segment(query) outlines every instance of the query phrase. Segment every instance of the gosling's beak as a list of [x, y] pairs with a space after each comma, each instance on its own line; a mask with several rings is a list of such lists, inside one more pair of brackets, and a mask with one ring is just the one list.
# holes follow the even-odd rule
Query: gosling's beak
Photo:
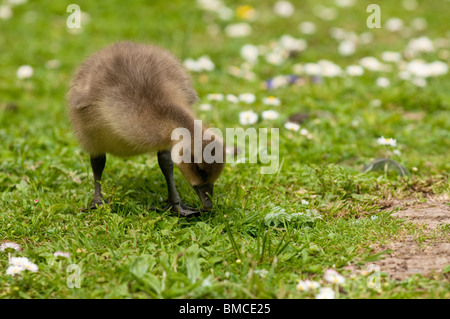
[[193, 187], [201, 201], [204, 208], [207, 209], [211, 209], [213, 206], [212, 198], [213, 196], [213, 184], [204, 184], [206, 185], [197, 186], [193, 186]]

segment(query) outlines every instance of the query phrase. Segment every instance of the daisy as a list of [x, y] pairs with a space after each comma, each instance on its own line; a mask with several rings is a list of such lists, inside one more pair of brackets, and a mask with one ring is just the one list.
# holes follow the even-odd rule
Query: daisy
[[380, 77], [378, 78], [377, 78], [376, 82], [377, 86], [384, 88], [388, 87], [390, 84], [390, 83], [389, 79], [388, 79], [384, 77]]
[[19, 79], [25, 79], [30, 78], [32, 77], [34, 72], [32, 67], [28, 65], [24, 65], [19, 67], [16, 74]]
[[297, 39], [289, 35], [284, 35], [280, 38], [279, 42], [281, 46], [285, 49], [289, 51], [302, 51], [306, 49], [307, 45], [306, 41], [302, 39]]
[[198, 65], [200, 69], [206, 71], [210, 71], [214, 70], [215, 66], [214, 64], [209, 57], [210, 56], [205, 55], [203, 56], [201, 56], [197, 61]]
[[321, 71], [321, 66], [315, 63], [306, 63], [303, 68], [304, 73], [308, 75], [320, 75], [322, 70]]
[[316, 27], [314, 23], [309, 21], [305, 21], [299, 24], [299, 28], [300, 32], [304, 33], [305, 34], [314, 34], [316, 31]]
[[251, 93], [243, 93], [239, 95], [239, 100], [242, 102], [249, 104], [254, 103], [256, 99], [255, 95]]
[[279, 106], [280, 104], [281, 103], [279, 99], [273, 96], [270, 96], [265, 98], [264, 97], [263, 102], [266, 106], [267, 105]]
[[24, 265], [23, 268], [25, 270], [27, 270], [33, 272], [37, 272], [38, 270], [38, 266], [35, 264], [29, 261], [29, 262]]
[[11, 18], [13, 14], [12, 8], [6, 5], [0, 5], [0, 19], [6, 20]]
[[406, 49], [410, 54], [415, 55], [416, 53], [425, 52], [433, 52], [435, 49], [433, 43], [428, 37], [424, 36], [415, 39], [411, 39], [408, 44]]
[[199, 108], [199, 110], [204, 111], [210, 111], [212, 109], [212, 105], [208, 103], [203, 103], [198, 106]]
[[287, 1], [277, 1], [274, 5], [273, 9], [276, 15], [286, 18], [292, 16], [294, 12], [294, 7], [291, 2]]
[[335, 299], [335, 293], [332, 289], [328, 287], [324, 287], [319, 289], [319, 293], [316, 295], [316, 299]]
[[395, 32], [400, 31], [403, 27], [403, 21], [399, 18], [391, 18], [387, 20], [385, 26], [388, 31]]
[[215, 11], [217, 12], [222, 6], [223, 8], [223, 4], [221, 0], [197, 0], [197, 3], [200, 8], [207, 11]]
[[269, 63], [273, 65], [281, 65], [284, 61], [285, 60], [281, 52], [275, 51], [274, 51], [267, 53], [265, 56], [265, 60]]
[[346, 71], [347, 74], [351, 76], [360, 76], [364, 74], [364, 70], [361, 66], [357, 65], [349, 65], [351, 66], [347, 66]]
[[261, 113], [263, 119], [272, 120], [277, 119], [279, 117], [279, 113], [275, 111], [271, 110], [266, 110], [268, 111], [263, 111], [262, 114]]
[[224, 95], [220, 93], [212, 93], [207, 95], [207, 99], [211, 100], [212, 101], [223, 101], [224, 97]]
[[350, 7], [354, 5], [355, 4], [355, 0], [335, 0], [336, 5], [340, 7]]
[[361, 58], [359, 62], [361, 66], [362, 66], [368, 70], [373, 71], [381, 71], [385, 69], [384, 65], [374, 57], [369, 57], [371, 56], [367, 57]]
[[382, 53], [382, 55], [381, 59], [385, 62], [400, 62], [402, 58], [401, 54], [398, 52], [390, 51], [386, 51]]
[[17, 244], [12, 242], [5, 242], [0, 245], [0, 251], [3, 252], [7, 252], [20, 251], [21, 249], [20, 245]]
[[247, 61], [253, 64], [257, 61], [259, 54], [259, 50], [257, 46], [250, 44], [245, 44], [241, 49], [240, 53], [242, 58]]
[[237, 103], [239, 102], [239, 98], [236, 96], [232, 94], [227, 94], [226, 96], [226, 100], [229, 102], [233, 103]]
[[60, 257], [65, 258], [70, 258], [70, 254], [71, 253], [58, 251], [53, 254], [53, 255], [58, 258]]
[[383, 137], [381, 137], [377, 139], [377, 143], [380, 145], [392, 146], [393, 147], [397, 146], [397, 141], [395, 139], [391, 138], [386, 138], [382, 136]]
[[355, 53], [356, 47], [355, 42], [350, 40], [345, 40], [341, 42], [340, 43], [338, 47], [338, 52], [343, 56], [349, 56]]
[[236, 38], [239, 37], [245, 37], [251, 34], [252, 30], [251, 26], [247, 23], [241, 22], [243, 23], [232, 24], [228, 25], [225, 29], [225, 32], [228, 37]]
[[321, 71], [321, 75], [325, 77], [335, 77], [341, 75], [342, 71], [340, 67], [336, 64], [330, 61], [326, 60], [321, 60], [317, 63], [320, 67]]
[[13, 276], [17, 274], [20, 274], [24, 269], [22, 267], [16, 266], [9, 266], [6, 271], [6, 274]]
[[10, 257], [9, 264], [12, 266], [22, 267], [22, 268], [26, 265], [30, 263], [30, 260], [28, 258], [24, 257], [12, 257], [11, 259]]
[[258, 119], [258, 115], [254, 112], [251, 110], [247, 111], [241, 112], [239, 114], [239, 118], [240, 124], [244, 125], [248, 125], [256, 123]]
[[320, 287], [320, 283], [316, 282], [317, 281], [306, 280], [304, 281], [299, 281], [299, 283], [297, 285], [297, 289], [300, 291], [307, 291], [311, 289], [315, 289]]
[[345, 278], [342, 276], [336, 271], [332, 269], [328, 269], [327, 271], [326, 269], [324, 276], [324, 280], [325, 280], [331, 283], [341, 284], [345, 282]]
[[284, 125], [285, 128], [291, 131], [298, 131], [300, 129], [300, 125], [299, 125], [296, 123], [290, 122], [286, 122]]
[[303, 129], [300, 130], [300, 134], [304, 136], [306, 136], [310, 135], [309, 131], [308, 130], [303, 128]]

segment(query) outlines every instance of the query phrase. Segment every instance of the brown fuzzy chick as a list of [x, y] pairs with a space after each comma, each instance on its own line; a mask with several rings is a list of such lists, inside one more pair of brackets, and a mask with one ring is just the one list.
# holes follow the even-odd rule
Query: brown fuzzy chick
[[[67, 96], [70, 116], [73, 128], [81, 146], [90, 156], [95, 185], [95, 191], [91, 210], [107, 201], [102, 197], [100, 181], [106, 161], [106, 153], [122, 157], [133, 156], [157, 150], [158, 162], [167, 182], [169, 196], [166, 208], [186, 216], [197, 213], [198, 210], [187, 206], [182, 202], [177, 192], [173, 178], [173, 163], [170, 150], [181, 140], [171, 138], [173, 130], [177, 128], [188, 129], [193, 139], [195, 128], [205, 134], [206, 127], [199, 127], [195, 119], [192, 106], [198, 99], [197, 94], [193, 88], [189, 77], [184, 68], [174, 56], [166, 50], [153, 46], [129, 42], [120, 42], [105, 48], [91, 56], [79, 67], [74, 76]], [[182, 162], [177, 165], [189, 183], [194, 188], [206, 209], [210, 209], [212, 205], [213, 185], [221, 173], [224, 165], [223, 161], [209, 163], [202, 161], [203, 151], [209, 142], [202, 141], [201, 149], [194, 149], [194, 141], [182, 139], [180, 143], [185, 143], [183, 150], [191, 154], [184, 154], [193, 159], [190, 163]], [[220, 144], [220, 152], [223, 152], [223, 144], [218, 136], [209, 137]]]

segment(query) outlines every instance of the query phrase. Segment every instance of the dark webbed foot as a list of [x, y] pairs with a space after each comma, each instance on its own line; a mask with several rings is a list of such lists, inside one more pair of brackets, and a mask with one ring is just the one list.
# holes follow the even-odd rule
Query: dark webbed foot
[[81, 212], [85, 212], [90, 210], [94, 210], [98, 208], [102, 207], [106, 204], [108, 204], [108, 201], [103, 198], [96, 200], [94, 199], [91, 204], [89, 208], [83, 208], [82, 207]]
[[166, 205], [163, 209], [159, 208], [152, 207], [152, 209], [162, 211], [167, 211], [169, 210], [174, 213], [179, 214], [184, 217], [186, 217], [200, 214], [201, 213], [198, 209], [190, 207], [181, 202], [175, 203], [171, 203], [171, 202], [167, 200], [165, 201]]
[[180, 215], [185, 217], [193, 215], [200, 214], [200, 212], [198, 209], [190, 207], [181, 202], [179, 203], [168, 203], [164, 210], [169, 210], [172, 212], [179, 213]]

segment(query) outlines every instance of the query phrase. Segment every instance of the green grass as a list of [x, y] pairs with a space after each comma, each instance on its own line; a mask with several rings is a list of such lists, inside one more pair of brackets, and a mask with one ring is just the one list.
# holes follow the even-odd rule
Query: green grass
[[[0, 253], [0, 298], [314, 298], [314, 293], [297, 291], [296, 284], [301, 279], [321, 280], [325, 269], [335, 268], [347, 278], [338, 298], [450, 298], [448, 274], [425, 277], [417, 275], [403, 281], [395, 281], [382, 274], [381, 289], [370, 289], [363, 275], [352, 276], [344, 267], [350, 264], [362, 269], [375, 260], [384, 257], [372, 249], [374, 244], [388, 243], [392, 238], [417, 234], [417, 227], [395, 219], [380, 209], [383, 201], [390, 198], [421, 197], [428, 193], [449, 193], [450, 75], [429, 79], [426, 88], [419, 88], [391, 73], [380, 73], [391, 80], [391, 86], [383, 90], [374, 84], [379, 74], [366, 71], [364, 76], [355, 78], [325, 78], [323, 84], [281, 88], [268, 92], [260, 86], [264, 80], [280, 74], [290, 74], [294, 64], [328, 59], [344, 67], [368, 55], [379, 57], [384, 50], [403, 50], [409, 39], [383, 29], [370, 30], [365, 26], [367, 2], [359, 1], [353, 8], [341, 8], [335, 21], [322, 21], [312, 14], [315, 1], [293, 1], [298, 11], [289, 19], [276, 18], [271, 9], [273, 1], [225, 2], [234, 10], [240, 4], [251, 4], [258, 10], [259, 18], [252, 22], [253, 34], [247, 38], [229, 39], [222, 33], [216, 36], [208, 35], [206, 16], [192, 1], [111, 1], [104, 5], [91, 1], [77, 1], [81, 8], [91, 16], [81, 35], [69, 34], [65, 28], [67, 2], [33, 1], [13, 8], [13, 18], [0, 21], [0, 141], [0, 242], [13, 241], [24, 247], [16, 256], [26, 256], [39, 266], [39, 272], [13, 277], [6, 275], [8, 256]], [[213, 101], [213, 111], [196, 113], [211, 127], [239, 127], [239, 112], [250, 109], [258, 113], [273, 108], [281, 115], [276, 121], [260, 121], [255, 127], [280, 127], [280, 171], [273, 175], [260, 175], [260, 164], [228, 164], [215, 187], [215, 209], [210, 213], [188, 219], [150, 210], [152, 206], [160, 206], [166, 195], [166, 186], [154, 154], [128, 159], [108, 157], [103, 183], [105, 194], [112, 204], [95, 211], [81, 214], [80, 210], [91, 202], [93, 187], [88, 155], [81, 151], [72, 133], [66, 110], [65, 94], [72, 74], [85, 57], [108, 44], [121, 40], [132, 40], [164, 46], [182, 59], [208, 54], [217, 66], [213, 72], [193, 75], [195, 88], [204, 103], [208, 93], [238, 94], [252, 91], [258, 98], [252, 106]], [[308, 50], [278, 67], [262, 62], [255, 66], [256, 81], [252, 82], [230, 76], [227, 69], [242, 62], [238, 52], [244, 43], [267, 44], [285, 34], [307, 39]], [[422, 56], [427, 62], [437, 60], [439, 51], [450, 50], [447, 26], [449, 3], [437, 1], [421, 1], [416, 11], [406, 11], [395, 2], [382, 4], [382, 24], [390, 17], [401, 17], [407, 25], [415, 17], [423, 16], [428, 22], [427, 31], [413, 31], [412, 37], [446, 38], [448, 47]], [[375, 172], [363, 174], [362, 169], [374, 159], [386, 155], [386, 148], [376, 145], [375, 139], [382, 136], [396, 138], [401, 155], [391, 156], [413, 173], [407, 177]], [[338, 42], [328, 36], [331, 26], [361, 33], [371, 31], [375, 38], [370, 44], [360, 46], [351, 57], [341, 57], [337, 51]], [[308, 111], [312, 118], [301, 125], [312, 133], [314, 139], [308, 140], [297, 132], [288, 132], [283, 126], [289, 115]], [[282, 208], [289, 214], [314, 210], [318, 216], [268, 222], [265, 215]], [[181, 197], [190, 205], [200, 205], [197, 196], [177, 170], [175, 177]], [[74, 263], [81, 268], [81, 288], [69, 288], [67, 266]], [[316, 22], [317, 34], [304, 36], [297, 29], [298, 22], [306, 20]], [[32, 65], [35, 73], [31, 79], [19, 80], [16, 76], [17, 67], [26, 64]], [[276, 95], [283, 103], [277, 107], [262, 105], [261, 99], [270, 95]], [[72, 253], [69, 260], [57, 261], [53, 255], [56, 250]], [[58, 69], [46, 69], [45, 62], [54, 59], [62, 61]], [[222, 31], [227, 23], [212, 16], [213, 20]], [[373, 98], [383, 101], [380, 107], [370, 105]], [[448, 236], [448, 227], [443, 227], [439, 236]], [[409, 115], [424, 112], [418, 121]], [[325, 1], [325, 5], [334, 5], [334, 1]]]

